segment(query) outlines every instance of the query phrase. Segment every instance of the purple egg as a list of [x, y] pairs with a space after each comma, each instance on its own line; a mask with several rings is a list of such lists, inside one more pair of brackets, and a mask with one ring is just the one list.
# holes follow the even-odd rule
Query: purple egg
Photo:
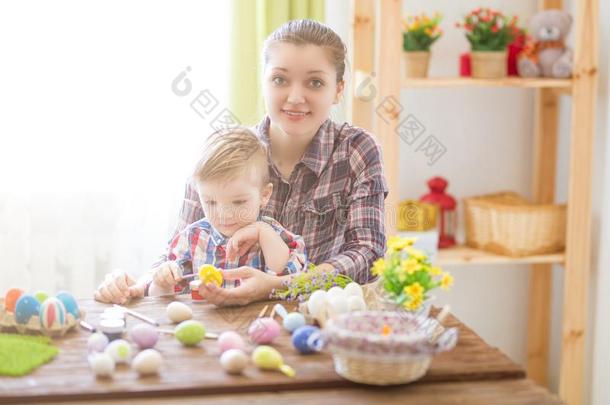
[[92, 334], [88, 339], [87, 344], [87, 348], [89, 352], [103, 352], [107, 346], [109, 342], [108, 337], [102, 333], [97, 332]]
[[256, 319], [252, 322], [248, 330], [248, 335], [251, 340], [255, 343], [260, 344], [264, 344], [271, 343], [280, 333], [280, 326], [273, 318], [266, 317]]
[[131, 340], [141, 349], [147, 349], [151, 348], [155, 346], [159, 339], [159, 333], [156, 328], [148, 324], [141, 323], [131, 328], [130, 333]]

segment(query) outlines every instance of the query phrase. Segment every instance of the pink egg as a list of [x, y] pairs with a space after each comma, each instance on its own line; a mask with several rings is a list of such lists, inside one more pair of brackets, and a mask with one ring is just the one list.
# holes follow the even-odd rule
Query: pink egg
[[253, 321], [250, 326], [248, 332], [249, 338], [255, 343], [260, 344], [264, 344], [271, 343], [280, 333], [280, 326], [274, 319], [267, 317], [262, 317], [264, 318], [259, 318]]
[[236, 349], [244, 351], [246, 348], [246, 344], [242, 338], [237, 332], [233, 331], [227, 331], [220, 334], [218, 338], [218, 344], [220, 353], [224, 353], [226, 351], [230, 349]]
[[134, 326], [130, 331], [130, 336], [133, 342], [141, 349], [147, 349], [151, 348], [155, 346], [159, 339], [159, 333], [156, 328], [148, 324], [141, 323]]

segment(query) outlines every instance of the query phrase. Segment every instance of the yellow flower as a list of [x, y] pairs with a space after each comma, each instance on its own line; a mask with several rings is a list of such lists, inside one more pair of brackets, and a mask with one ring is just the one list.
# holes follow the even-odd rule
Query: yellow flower
[[435, 276], [443, 275], [442, 274], [442, 269], [439, 267], [435, 266], [431, 266], [429, 269], [429, 271], [430, 275]]
[[401, 261], [401, 268], [403, 272], [407, 274], [411, 274], [418, 270], [419, 264], [416, 259], [410, 258], [409, 259]]
[[385, 259], [381, 258], [379, 258], [373, 263], [372, 270], [373, 275], [379, 276], [380, 275], [386, 270], [386, 264]]
[[425, 29], [424, 32], [427, 36], [432, 36], [432, 29], [428, 27], [428, 28]]
[[421, 261], [422, 261], [426, 259], [426, 255], [420, 250], [412, 247], [412, 246], [408, 246], [405, 248], [411, 259], [412, 258], [416, 260]]
[[419, 282], [416, 282], [410, 285], [406, 286], [405, 285], [404, 292], [410, 295], [412, 299], [412, 300], [423, 297], [424, 289]]
[[409, 301], [404, 303], [403, 306], [408, 310], [414, 311], [419, 309], [421, 306], [423, 302], [423, 297], [418, 297], [413, 298]]
[[413, 245], [414, 241], [415, 243], [416, 238], [403, 238], [399, 236], [394, 236], [389, 238], [387, 243], [388, 245], [388, 250], [396, 252], [403, 250], [408, 247]]
[[448, 273], [444, 273], [442, 278], [441, 281], [441, 288], [444, 290], [448, 290], [453, 284], [453, 277]]

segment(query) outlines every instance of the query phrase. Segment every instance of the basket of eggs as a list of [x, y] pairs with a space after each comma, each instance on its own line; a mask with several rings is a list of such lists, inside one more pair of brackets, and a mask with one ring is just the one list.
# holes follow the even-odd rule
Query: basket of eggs
[[341, 315], [328, 320], [318, 339], [318, 351], [323, 349], [331, 351], [336, 372], [343, 377], [354, 382], [373, 385], [384, 385], [405, 384], [419, 379], [427, 372], [433, 355], [450, 350], [456, 345], [459, 331], [455, 328], [446, 328], [440, 323], [448, 313], [448, 308], [444, 308], [436, 318], [428, 318], [407, 316], [400, 312], [374, 311], [362, 311]]
[[4, 299], [0, 299], [0, 331], [36, 334], [41, 333], [53, 337], [63, 336], [68, 330], [73, 329], [84, 316], [84, 312], [79, 307], [73, 295], [64, 291], [51, 298], [44, 293], [29, 294], [18, 288], [11, 288], [6, 293]]

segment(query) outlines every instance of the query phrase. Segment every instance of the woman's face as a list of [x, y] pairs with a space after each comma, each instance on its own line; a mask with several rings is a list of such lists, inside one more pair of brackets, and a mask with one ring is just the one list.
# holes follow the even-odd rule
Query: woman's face
[[264, 94], [267, 111], [273, 124], [278, 126], [287, 134], [296, 138], [315, 134], [324, 121], [329, 117], [332, 105], [337, 103], [343, 90], [343, 82], [337, 83], [337, 73], [326, 52], [323, 48], [313, 45], [298, 46], [288, 43], [279, 43], [272, 46], [269, 50], [269, 56], [264, 73]]

